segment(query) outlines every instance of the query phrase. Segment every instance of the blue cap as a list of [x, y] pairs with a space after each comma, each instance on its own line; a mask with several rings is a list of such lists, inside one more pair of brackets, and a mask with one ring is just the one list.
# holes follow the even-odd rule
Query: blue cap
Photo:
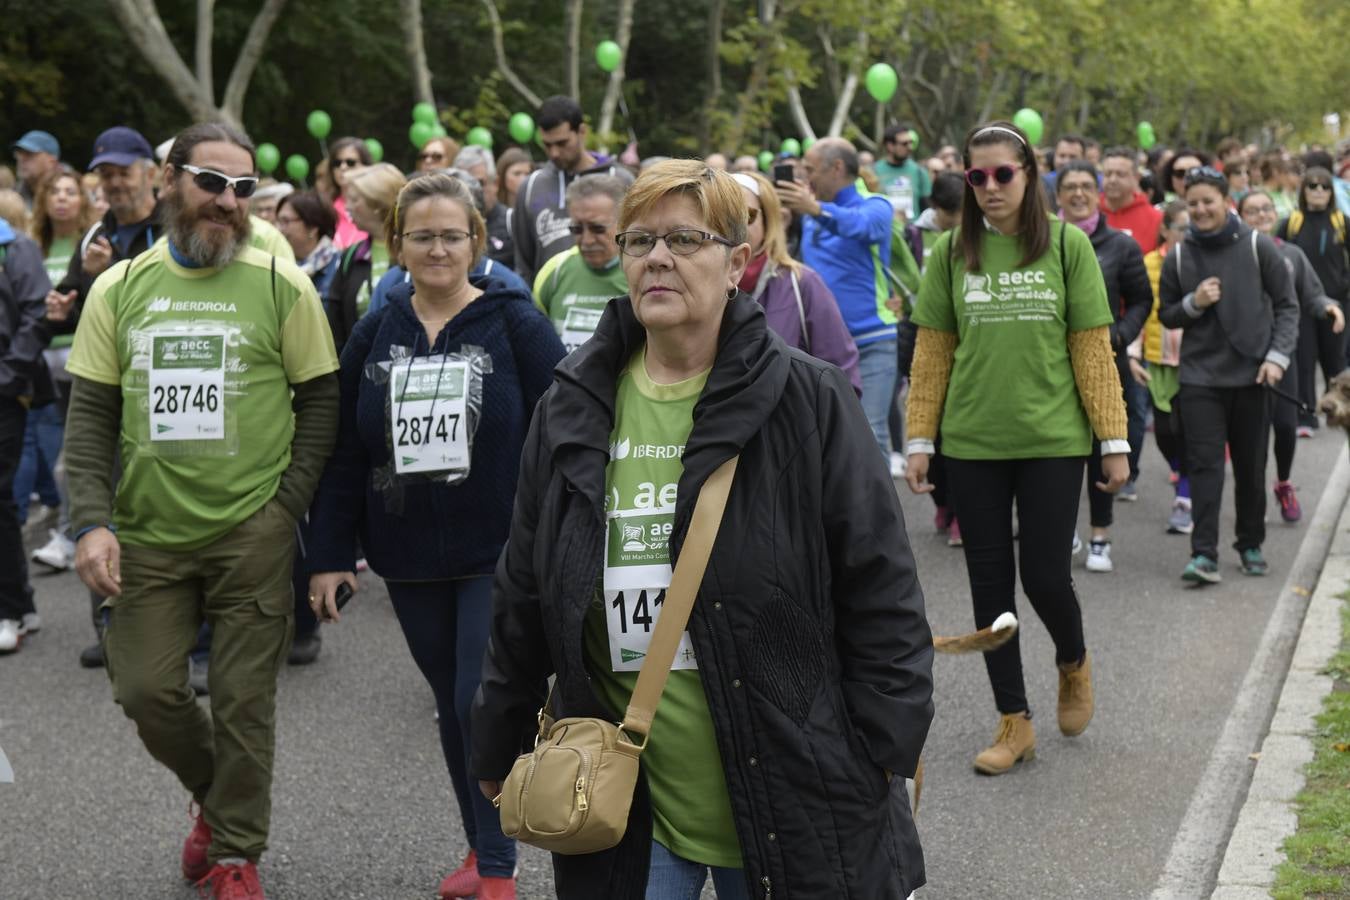
[[36, 153], [46, 153], [60, 159], [60, 145], [56, 138], [50, 133], [39, 130], [31, 130], [23, 135], [20, 139], [11, 145], [12, 149]]
[[153, 160], [154, 156], [153, 151], [146, 138], [134, 129], [123, 126], [116, 126], [105, 131], [98, 136], [94, 144], [93, 155], [88, 167], [91, 171], [101, 164], [107, 163], [118, 166], [129, 166], [140, 160]]

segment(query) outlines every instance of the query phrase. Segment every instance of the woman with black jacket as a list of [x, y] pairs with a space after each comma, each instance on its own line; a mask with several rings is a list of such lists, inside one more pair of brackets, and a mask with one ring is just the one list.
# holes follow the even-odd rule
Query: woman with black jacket
[[1204, 166], [1186, 173], [1183, 190], [1192, 220], [1187, 236], [1165, 259], [1161, 273], [1159, 319], [1164, 327], [1184, 329], [1180, 360], [1180, 397], [1192, 488], [1194, 527], [1191, 537], [1192, 556], [1181, 577], [1197, 585], [1221, 581], [1217, 563], [1218, 529], [1224, 477], [1225, 443], [1230, 449], [1235, 482], [1236, 542], [1244, 575], [1265, 575], [1269, 567], [1260, 549], [1265, 537], [1265, 471], [1270, 422], [1270, 397], [1265, 385], [1277, 386], [1287, 368], [1297, 340], [1299, 308], [1285, 260], [1271, 239], [1252, 230], [1228, 209], [1228, 183], [1219, 171]]
[[[1108, 331], [1128, 412], [1132, 396], [1139, 387], [1130, 375], [1127, 349], [1139, 334], [1152, 308], [1152, 291], [1139, 245], [1133, 238], [1108, 226], [1104, 215], [1099, 211], [1097, 171], [1092, 163], [1084, 160], [1071, 162], [1060, 168], [1056, 182], [1056, 194], [1062, 220], [1073, 223], [1088, 234], [1105, 282], [1106, 294], [1114, 319]], [[1113, 495], [1097, 487], [1098, 478], [1102, 476], [1100, 444], [1095, 444], [1088, 461], [1087, 491], [1089, 496], [1091, 530], [1086, 567], [1091, 572], [1112, 572], [1113, 566], [1109, 529], [1113, 521]], [[1138, 451], [1143, 441], [1144, 421], [1131, 421], [1127, 416], [1132, 470], [1137, 468]], [[1120, 496], [1133, 496], [1131, 483], [1127, 483]]]
[[[1338, 303], [1344, 303], [1350, 296], [1350, 245], [1347, 241], [1345, 216], [1336, 208], [1332, 174], [1324, 168], [1312, 167], [1304, 174], [1298, 196], [1298, 209], [1277, 226], [1276, 237], [1297, 246], [1309, 260], [1327, 296]], [[1319, 364], [1327, 383], [1346, 366], [1345, 336], [1334, 332], [1328, 320], [1304, 313], [1300, 318], [1297, 366], [1299, 399], [1311, 410], [1315, 408], [1318, 396], [1315, 375]], [[1315, 412], [1300, 413], [1299, 436], [1310, 437], [1319, 425]]]
[[563, 362], [536, 412], [523, 454], [510, 540], [497, 569], [491, 643], [473, 716], [473, 771], [494, 796], [518, 755], [533, 742], [549, 676], [556, 674], [551, 710], [557, 715], [621, 719], [638, 668], [617, 650], [652, 623], [660, 606], [653, 604], [640, 620], [631, 612], [642, 596], [661, 593], [685, 542], [693, 508], [706, 478], [733, 455], [740, 457], [724, 515], [686, 630], [690, 658], [671, 670], [646, 746], [626, 831], [616, 848], [591, 854], [553, 857], [557, 895], [565, 900], [660, 900], [697, 896], [710, 867], [719, 897], [857, 897], [902, 899], [924, 882], [923, 860], [902, 780], [913, 775], [932, 715], [931, 633], [892, 481], [848, 379], [836, 368], [789, 347], [767, 327], [762, 308], [736, 286], [749, 259], [746, 202], [732, 176], [689, 159], [652, 165], [633, 185], [622, 207], [618, 239], [631, 296], [611, 300], [592, 338]]

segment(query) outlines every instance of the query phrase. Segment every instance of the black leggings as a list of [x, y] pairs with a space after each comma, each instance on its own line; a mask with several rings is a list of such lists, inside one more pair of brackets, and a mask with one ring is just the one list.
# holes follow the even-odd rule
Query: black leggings
[[[1274, 435], [1274, 451], [1278, 481], [1286, 481], [1290, 479], [1297, 443], [1297, 432], [1300, 414], [1296, 404], [1275, 394], [1273, 401], [1271, 422]], [[1302, 399], [1299, 354], [1295, 353], [1278, 387], [1280, 391]]]
[[1171, 398], [1171, 411], [1164, 411], [1153, 404], [1155, 439], [1159, 450], [1178, 475], [1184, 477], [1189, 476], [1189, 467], [1186, 452], [1185, 436], [1181, 421], [1179, 406], [1180, 393]]
[[1288, 376], [1298, 374], [1297, 391], [1292, 392], [1308, 405], [1310, 413], [1300, 414], [1295, 410], [1301, 424], [1317, 427], [1318, 421], [1315, 411], [1318, 398], [1316, 394], [1316, 371], [1319, 365], [1327, 382], [1346, 367], [1345, 348], [1346, 334], [1338, 335], [1333, 332], [1331, 320], [1323, 318], [1315, 319], [1305, 314], [1301, 316], [1297, 347], [1296, 360], [1292, 360], [1284, 380], [1293, 388], [1294, 384]]
[[[1002, 612], [1015, 611], [1015, 584], [1017, 573], [1012, 532], [1012, 511], [1015, 498], [1019, 525], [1019, 554], [1023, 589], [1056, 646], [1056, 663], [1079, 662], [1085, 653], [1081, 610], [1071, 576], [1071, 548], [1085, 468], [1085, 458], [972, 461], [947, 457], [951, 491], [961, 529], [977, 628], [988, 627]], [[1018, 636], [1002, 647], [983, 655], [999, 712], [1005, 714], [1028, 711]]]

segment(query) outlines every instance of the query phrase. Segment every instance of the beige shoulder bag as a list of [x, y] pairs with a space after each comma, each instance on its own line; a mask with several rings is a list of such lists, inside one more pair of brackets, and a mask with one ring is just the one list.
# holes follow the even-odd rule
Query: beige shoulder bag
[[731, 457], [706, 480], [697, 499], [691, 525], [624, 718], [618, 725], [598, 718], [551, 719], [548, 703], [538, 714], [539, 732], [533, 751], [519, 756], [494, 803], [500, 810], [502, 833], [519, 841], [559, 854], [585, 854], [613, 848], [624, 836], [636, 783], [641, 752], [645, 749], [654, 715], [707, 565], [731, 487], [738, 457]]

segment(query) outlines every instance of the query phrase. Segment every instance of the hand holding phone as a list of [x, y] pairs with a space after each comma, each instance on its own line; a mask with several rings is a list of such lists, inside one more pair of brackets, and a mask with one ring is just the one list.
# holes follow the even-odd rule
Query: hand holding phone
[[780, 181], [791, 182], [795, 180], [795, 168], [789, 164], [775, 164], [772, 170], [773, 180], [775, 184]]

